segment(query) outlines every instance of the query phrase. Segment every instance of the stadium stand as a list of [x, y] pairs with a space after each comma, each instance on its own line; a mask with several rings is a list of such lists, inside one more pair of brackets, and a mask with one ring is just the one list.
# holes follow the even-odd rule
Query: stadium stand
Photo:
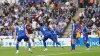
[[91, 35], [95, 34], [93, 35], [97, 34], [97, 31], [100, 26], [100, 4], [98, 2], [97, 4], [93, 6], [89, 5], [88, 4], [84, 10], [84, 12], [81, 12], [79, 15], [80, 19], [79, 19], [81, 23], [82, 21], [86, 23], [86, 24], [89, 29], [89, 34], [93, 34]]
[[75, 14], [76, 12], [76, 6], [73, 1], [71, 1], [67, 2], [62, 0], [63, 1], [59, 0], [55, 1], [57, 0], [51, 0], [48, 2], [46, 2], [42, 0], [38, 1], [39, 0], [29, 0], [23, 1], [25, 0], [19, 0], [17, 4], [17, 2], [13, 3], [8, 3], [8, 1], [6, 0], [5, 1], [4, 3], [0, 3], [0, 36], [11, 36], [13, 35], [12, 31], [13, 32], [10, 28], [10, 25], [15, 24], [13, 25], [17, 25], [18, 20], [19, 21], [22, 21], [24, 25], [25, 23], [26, 25], [26, 21], [29, 20], [30, 20], [31, 23], [32, 19], [33, 19], [40, 24], [41, 23], [45, 23], [43, 24], [49, 25], [51, 24], [53, 26], [58, 26], [55, 28], [58, 28], [58, 30], [60, 33], [61, 36], [62, 34], [62, 33], [64, 29], [64, 28]]

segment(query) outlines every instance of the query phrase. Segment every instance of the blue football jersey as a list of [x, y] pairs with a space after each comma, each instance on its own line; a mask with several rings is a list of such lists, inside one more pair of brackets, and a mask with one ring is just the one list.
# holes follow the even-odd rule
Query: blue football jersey
[[72, 24], [72, 28], [73, 32], [71, 33], [76, 34], [77, 32], [77, 24]]
[[46, 26], [40, 26], [39, 29], [42, 33], [44, 35], [51, 34], [51, 32], [50, 32], [48, 27]]
[[85, 26], [81, 28], [83, 29], [82, 30], [83, 36], [87, 36], [88, 35], [87, 32], [87, 27]]
[[54, 30], [51, 30], [52, 34], [54, 35], [58, 35], [58, 31], [56, 29], [52, 29]]
[[17, 35], [20, 36], [26, 35], [25, 28], [26, 30], [26, 26], [24, 25], [20, 26], [16, 26]]

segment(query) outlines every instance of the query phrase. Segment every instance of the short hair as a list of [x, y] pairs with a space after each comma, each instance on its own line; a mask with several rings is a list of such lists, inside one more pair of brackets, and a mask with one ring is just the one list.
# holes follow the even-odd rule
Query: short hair
[[73, 19], [71, 20], [75, 23], [77, 22]]
[[21, 25], [23, 23], [20, 21], [19, 20], [18, 25]]
[[86, 23], [82, 21], [81, 24], [84, 23], [82, 24], [86, 24]]

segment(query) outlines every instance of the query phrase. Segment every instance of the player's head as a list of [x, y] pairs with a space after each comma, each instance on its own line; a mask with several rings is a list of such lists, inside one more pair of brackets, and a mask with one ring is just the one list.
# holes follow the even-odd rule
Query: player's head
[[19, 26], [23, 24], [22, 23], [20, 20], [18, 23]]
[[77, 22], [73, 19], [71, 21], [72, 24]]
[[15, 30], [13, 23], [12, 25], [11, 23], [10, 28], [11, 30]]
[[85, 22], [82, 22], [81, 25], [84, 26], [85, 26]]
[[45, 26], [45, 23], [40, 23], [40, 26]]
[[30, 20], [27, 20], [26, 24], [27, 23], [28, 26], [30, 24]]

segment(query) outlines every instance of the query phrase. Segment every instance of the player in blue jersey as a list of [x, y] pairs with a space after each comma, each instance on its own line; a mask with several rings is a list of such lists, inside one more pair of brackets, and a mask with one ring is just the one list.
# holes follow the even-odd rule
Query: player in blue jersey
[[100, 46], [100, 29], [99, 27], [97, 32], [98, 34], [99, 45], [97, 46]]
[[[31, 48], [30, 50], [31, 46], [28, 35], [26, 34], [28, 34], [26, 29], [25, 25], [22, 25], [22, 22], [18, 22], [18, 26], [15, 27], [14, 35], [14, 39], [15, 41], [17, 38], [16, 44], [16, 51], [17, 49], [16, 54], [20, 53], [19, 52], [19, 43], [23, 38], [24, 40], [24, 41], [28, 42], [28, 46], [29, 50], [27, 50], [31, 53], [32, 53]], [[16, 33], [18, 37], [16, 38]]]
[[90, 48], [89, 49], [90, 45], [87, 41], [88, 41], [88, 33], [87, 28], [84, 22], [82, 22], [82, 31], [84, 44], [86, 45], [88, 51]]
[[72, 25], [72, 30], [71, 43], [71, 47], [72, 47], [71, 51], [74, 51], [75, 49], [75, 42], [77, 31], [77, 25], [75, 20], [74, 19], [71, 21]]
[[45, 48], [44, 51], [47, 51], [48, 50], [46, 44], [46, 40], [49, 38], [53, 41], [58, 45], [60, 45], [63, 49], [64, 47], [63, 48], [59, 42], [54, 39], [56, 38], [53, 38], [53, 36], [51, 32], [47, 26], [43, 26], [45, 25], [43, 23], [39, 28], [39, 29], [42, 33], [44, 35], [43, 42]]
[[[58, 30], [54, 27], [51, 31], [52, 34], [54, 39], [58, 42]], [[58, 47], [57, 43], [56, 46], [55, 46], [55, 42], [53, 42], [53, 46], [55, 47]]]

